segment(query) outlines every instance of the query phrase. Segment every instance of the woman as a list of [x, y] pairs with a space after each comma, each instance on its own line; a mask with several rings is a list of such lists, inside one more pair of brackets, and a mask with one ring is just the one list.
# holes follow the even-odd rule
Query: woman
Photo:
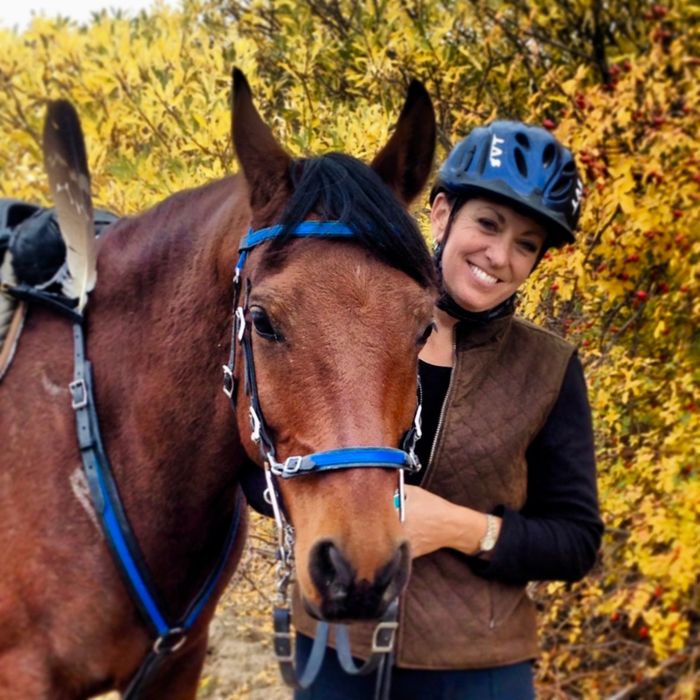
[[[524, 587], [531, 580], [578, 580], [593, 566], [602, 532], [597, 500], [591, 419], [581, 364], [572, 345], [514, 315], [514, 296], [548, 248], [573, 242], [582, 189], [571, 153], [546, 130], [514, 122], [499, 121], [475, 130], [450, 152], [431, 194], [431, 225], [443, 290], [435, 313], [435, 329], [419, 356], [423, 398], [423, 434], [417, 449], [423, 468], [407, 491], [407, 533], [414, 559], [410, 583], [402, 599], [391, 698], [461, 698], [518, 700], [534, 697], [532, 661], [537, 655], [535, 611]], [[371, 698], [375, 679], [344, 675], [333, 654], [327, 654], [320, 677], [309, 690], [296, 693], [295, 698]], [[370, 625], [353, 626], [353, 654], [367, 656]], [[313, 623], [297, 610], [294, 623], [302, 633], [312, 634]], [[301, 633], [297, 639], [298, 658], [304, 661], [312, 640]]]

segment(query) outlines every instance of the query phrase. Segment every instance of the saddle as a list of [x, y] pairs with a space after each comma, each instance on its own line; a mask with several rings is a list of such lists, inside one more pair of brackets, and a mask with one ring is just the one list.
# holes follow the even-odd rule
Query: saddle
[[[24, 323], [29, 302], [41, 303], [61, 312], [70, 313], [76, 301], [63, 294], [62, 283], [66, 276], [66, 246], [54, 209], [40, 207], [17, 199], [0, 199], [0, 382], [7, 372], [14, 356]], [[119, 217], [105, 210], [95, 210], [94, 215], [95, 230], [97, 235]]]

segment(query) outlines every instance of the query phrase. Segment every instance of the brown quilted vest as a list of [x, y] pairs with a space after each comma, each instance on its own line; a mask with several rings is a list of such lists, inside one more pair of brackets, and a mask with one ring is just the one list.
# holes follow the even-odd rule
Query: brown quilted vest
[[[507, 317], [477, 329], [458, 324], [456, 334], [456, 357], [443, 420], [422, 486], [454, 502], [488, 514], [502, 504], [518, 511], [524, 505], [527, 492], [526, 449], [542, 427], [558, 395], [573, 347], [558, 337], [519, 318]], [[535, 609], [522, 586], [486, 579], [473, 573], [465, 556], [455, 550], [443, 549], [414, 560], [409, 584], [401, 600], [401, 617], [396, 643], [396, 664], [401, 667], [431, 669], [458, 669], [481, 668], [515, 663], [538, 656]], [[373, 624], [362, 623], [350, 627], [353, 656], [367, 658]], [[313, 637], [315, 624], [295, 598], [294, 621], [297, 630]]]

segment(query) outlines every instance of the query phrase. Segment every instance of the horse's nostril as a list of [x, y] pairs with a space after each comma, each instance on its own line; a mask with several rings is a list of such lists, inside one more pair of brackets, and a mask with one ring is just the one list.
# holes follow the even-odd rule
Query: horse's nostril
[[392, 559], [378, 571], [376, 578], [375, 585], [379, 588], [385, 588], [396, 579], [404, 563], [405, 555], [403, 549], [399, 547], [396, 551]]
[[330, 598], [336, 601], [346, 596], [355, 576], [355, 571], [332, 541], [319, 542], [314, 548], [310, 558], [310, 575], [322, 596]]

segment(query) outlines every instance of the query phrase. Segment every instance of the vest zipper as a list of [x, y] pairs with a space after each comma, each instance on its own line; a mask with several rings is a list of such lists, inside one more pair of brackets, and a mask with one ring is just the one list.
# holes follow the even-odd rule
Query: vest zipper
[[422, 484], [426, 483], [427, 478], [433, 459], [436, 447], [444, 420], [446, 409], [450, 396], [454, 380], [456, 360], [456, 323], [452, 330], [452, 350], [453, 364], [447, 391], [442, 403], [438, 424], [431, 448], [429, 457], [424, 476], [422, 480]]

